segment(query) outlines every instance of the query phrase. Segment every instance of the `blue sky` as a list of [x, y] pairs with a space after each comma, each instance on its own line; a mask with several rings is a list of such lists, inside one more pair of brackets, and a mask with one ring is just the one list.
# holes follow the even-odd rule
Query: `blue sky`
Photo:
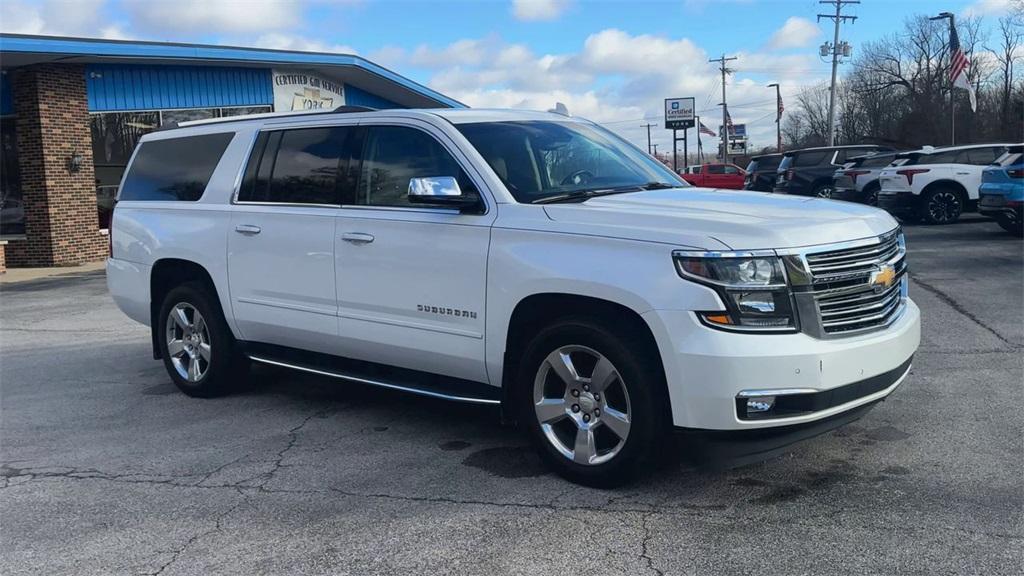
[[[830, 67], [817, 56], [817, 46], [832, 36], [830, 22], [815, 23], [815, 15], [830, 9], [814, 0], [669, 0], [655, 1], [519, 0], [445, 1], [345, 0], [0, 0], [0, 30], [11, 32], [228, 44], [302, 50], [355, 52], [473, 106], [551, 108], [557, 100], [567, 104], [571, 112], [604, 123], [637, 143], [646, 144], [645, 122], [659, 122], [663, 98], [693, 96], [701, 113], [713, 128], [719, 123], [720, 82], [716, 71], [706, 60], [724, 53], [739, 56], [728, 84], [730, 108], [734, 122], [747, 122], [753, 145], [760, 147], [774, 143], [774, 92], [764, 84], [779, 82], [788, 103], [800, 89], [827, 81]], [[859, 18], [843, 28], [841, 37], [855, 47], [897, 31], [905, 17], [942, 11], [981, 16], [990, 27], [1016, 0], [865, 0], [843, 11]], [[661, 151], [668, 150], [671, 134], [658, 126], [651, 132]]]

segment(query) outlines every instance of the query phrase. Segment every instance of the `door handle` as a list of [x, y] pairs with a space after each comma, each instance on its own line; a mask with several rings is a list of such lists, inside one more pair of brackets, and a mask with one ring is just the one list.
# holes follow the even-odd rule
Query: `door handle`
[[373, 235], [365, 233], [350, 232], [342, 234], [342, 239], [348, 242], [358, 244], [367, 244], [373, 242], [375, 238]]
[[260, 233], [261, 229], [259, 226], [246, 224], [240, 224], [235, 227], [235, 231], [242, 234], [247, 235], [255, 235]]

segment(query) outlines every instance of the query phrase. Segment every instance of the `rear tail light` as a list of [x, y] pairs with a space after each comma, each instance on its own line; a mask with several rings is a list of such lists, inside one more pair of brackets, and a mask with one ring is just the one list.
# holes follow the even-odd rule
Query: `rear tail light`
[[909, 185], [913, 185], [913, 177], [917, 174], [929, 172], [930, 169], [905, 169], [903, 170], [898, 170], [896, 174], [902, 175], [906, 177]]
[[847, 170], [844, 175], [850, 176], [853, 183], [856, 183], [857, 176], [867, 174], [870, 172], [866, 170]]
[[1007, 170], [1007, 173], [1010, 178], [1024, 178], [1024, 169], [1015, 169], [1011, 170]]

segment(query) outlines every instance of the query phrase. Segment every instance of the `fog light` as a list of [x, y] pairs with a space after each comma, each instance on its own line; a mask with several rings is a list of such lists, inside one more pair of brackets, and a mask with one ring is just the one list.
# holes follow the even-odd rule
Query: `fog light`
[[769, 412], [774, 407], [775, 401], [775, 396], [760, 396], [756, 397], [747, 398], [746, 404], [747, 415]]

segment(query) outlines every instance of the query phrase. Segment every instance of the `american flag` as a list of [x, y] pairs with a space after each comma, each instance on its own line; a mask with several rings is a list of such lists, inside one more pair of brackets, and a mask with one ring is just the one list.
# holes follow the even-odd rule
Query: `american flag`
[[961, 48], [957, 32], [954, 25], [951, 22], [950, 29], [950, 37], [949, 46], [951, 57], [950, 69], [949, 73], [951, 82], [954, 86], [960, 87], [968, 90], [970, 97], [972, 110], [976, 112], [976, 97], [974, 89], [971, 84], [969, 76], [970, 72], [970, 63], [968, 59]]
[[700, 122], [699, 129], [700, 133], [706, 134], [710, 136], [716, 136], [716, 135], [713, 130], [708, 127], [702, 122]]
[[784, 111], [783, 100], [782, 102], [781, 96], [778, 101], [777, 120], [778, 121], [780, 121]]

